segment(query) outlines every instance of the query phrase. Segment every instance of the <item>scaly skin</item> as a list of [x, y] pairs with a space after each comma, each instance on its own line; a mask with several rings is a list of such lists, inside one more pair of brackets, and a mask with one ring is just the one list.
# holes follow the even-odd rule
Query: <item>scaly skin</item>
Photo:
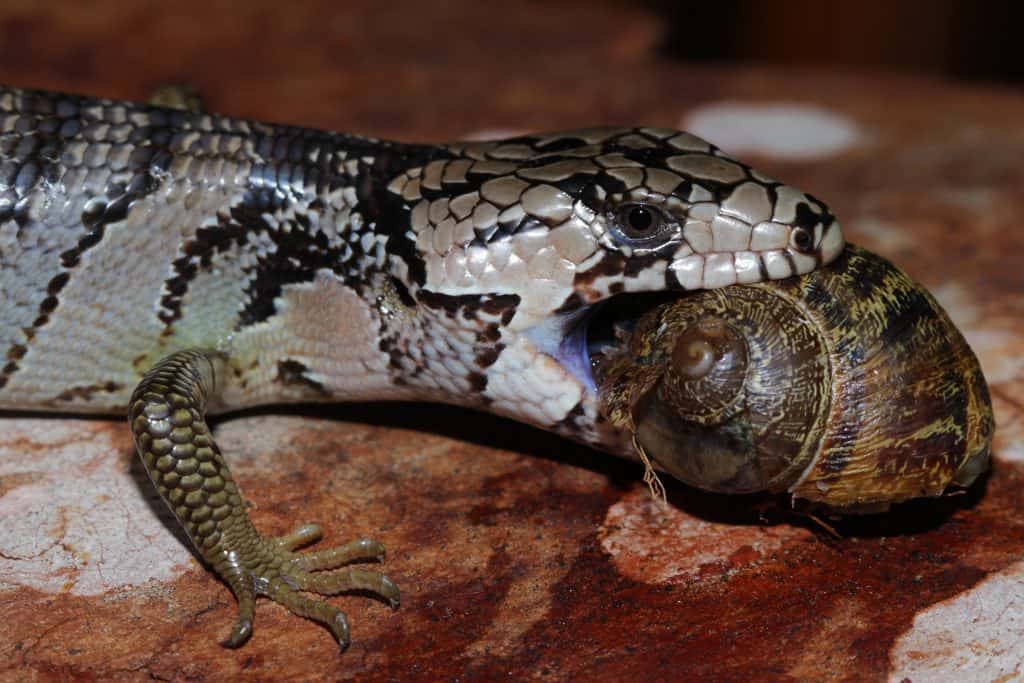
[[243, 643], [251, 629], [254, 595], [265, 595], [328, 625], [340, 643], [348, 641], [344, 618], [334, 607], [296, 594], [367, 589], [397, 603], [398, 592], [381, 574], [357, 571], [309, 574], [354, 560], [382, 557], [380, 544], [362, 540], [333, 551], [299, 555], [291, 550], [320, 536], [309, 526], [281, 539], [265, 539], [252, 527], [227, 467], [204, 423], [205, 413], [282, 402], [398, 399], [449, 402], [505, 415], [626, 456], [629, 438], [600, 416], [581, 327], [592, 307], [615, 294], [709, 288], [805, 273], [837, 256], [844, 242], [838, 225], [821, 201], [768, 179], [689, 134], [653, 128], [583, 130], [480, 143], [410, 145], [162, 108], [0, 87], [0, 349], [0, 408], [108, 413], [130, 408], [132, 431], [150, 477], [205, 559], [238, 595], [241, 615], [228, 645]]
[[228, 467], [204, 420], [206, 397], [214, 389], [216, 356], [201, 351], [185, 350], [165, 358], [146, 374], [131, 397], [129, 417], [138, 452], [157, 490], [182, 525], [201, 556], [229, 586], [239, 602], [239, 618], [225, 645], [233, 648], [243, 644], [252, 632], [256, 594], [267, 596], [296, 613], [324, 624], [343, 647], [348, 644], [349, 630], [345, 615], [327, 602], [310, 600], [296, 591], [309, 591], [328, 596], [347, 591], [364, 590], [380, 595], [397, 608], [400, 594], [393, 582], [379, 572], [353, 569], [333, 574], [318, 574], [312, 572], [334, 569], [351, 561], [383, 559], [384, 549], [380, 542], [364, 539], [302, 556], [290, 551], [320, 539], [319, 526], [306, 525], [281, 538], [263, 538], [253, 526]]

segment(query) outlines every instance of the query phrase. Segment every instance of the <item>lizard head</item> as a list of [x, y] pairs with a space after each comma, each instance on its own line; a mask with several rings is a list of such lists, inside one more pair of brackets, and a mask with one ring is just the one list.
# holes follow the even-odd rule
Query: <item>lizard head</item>
[[825, 204], [798, 190], [767, 178], [695, 136], [673, 130], [634, 128], [582, 130], [493, 141], [450, 144], [392, 177], [387, 189], [410, 212], [404, 242], [415, 272], [396, 273], [416, 290], [444, 297], [514, 297], [515, 310], [503, 320], [503, 333], [526, 338], [542, 354], [557, 361], [586, 388], [588, 381], [585, 321], [608, 299], [631, 293], [705, 289], [803, 274], [839, 255], [844, 243], [839, 225]]
[[841, 230], [828, 208], [815, 198], [760, 174], [697, 137], [672, 130], [644, 128], [582, 130], [488, 142], [445, 145], [446, 155], [398, 174], [388, 188], [411, 206], [409, 235], [424, 266], [423, 287], [443, 294], [512, 293], [522, 297], [514, 327], [527, 327], [550, 314], [592, 304], [622, 292], [704, 289], [806, 273], [838, 255], [843, 245]]

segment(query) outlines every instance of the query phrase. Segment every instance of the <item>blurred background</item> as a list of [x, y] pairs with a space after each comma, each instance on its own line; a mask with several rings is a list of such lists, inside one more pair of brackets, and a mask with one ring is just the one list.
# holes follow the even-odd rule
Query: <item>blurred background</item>
[[[190, 83], [213, 111], [409, 139], [435, 140], [485, 129], [489, 132], [642, 121], [677, 126], [679, 101], [691, 106], [720, 97], [741, 81], [749, 97], [777, 98], [799, 94], [832, 101], [854, 88], [920, 89], [922, 81], [955, 81], [1014, 88], [1024, 81], [1024, 53], [1019, 46], [1019, 28], [1024, 25], [1024, 3], [953, 0], [864, 0], [857, 2], [719, 0], [715, 2], [670, 2], [666, 0], [555, 0], [392, 2], [369, 0], [179, 0], [175, 2], [104, 0], [0, 0], [0, 83], [130, 99], [145, 99], [155, 87], [171, 83]], [[914, 78], [914, 86], [896, 80]]]
[[[778, 2], [751, 0], [724, 0], [716, 2], [673, 2], [666, 0], [652, 0], [649, 4], [666, 22], [661, 46], [665, 54], [685, 60], [703, 62], [752, 62], [852, 69], [911, 71], [943, 75], [960, 79], [1015, 82], [1024, 81], [1024, 54], [1020, 32], [1024, 25], [1024, 3], [999, 1], [975, 2], [968, 0], [871, 0], [828, 2], [809, 0], [785, 0]], [[714, 27], [704, 31], [697, 27]]]
[[[1024, 56], [1019, 33], [1024, 23], [1024, 3], [1001, 0], [863, 0], [856, 2], [729, 0], [702, 2], [662, 0], [559, 0], [474, 3], [457, 0], [439, 0], [429, 3], [302, 0], [286, 3], [264, 0], [182, 0], [178, 2], [85, 0], [0, 0], [0, 73], [23, 64], [38, 70], [61, 55], [82, 74], [98, 67], [111, 50], [122, 56], [118, 71], [130, 70], [134, 64], [156, 65], [205, 45], [213, 51], [230, 48], [239, 37], [262, 33], [267, 41], [247, 44], [252, 66], [259, 66], [269, 52], [285, 63], [291, 56], [276, 50], [285, 35], [312, 41], [311, 50], [329, 34], [333, 56], [343, 53], [354, 31], [377, 37], [375, 51], [347, 55], [355, 69], [376, 59], [411, 58], [401, 44], [424, 46], [430, 34], [438, 39], [431, 53], [420, 49], [414, 57], [427, 63], [458, 54], [464, 61], [489, 60], [488, 45], [504, 43], [503, 35], [515, 35], [522, 52], [503, 50], [508, 61], [538, 53], [572, 52], [576, 47], [606, 45], [617, 58], [653, 46], [661, 58], [694, 63], [733, 65], [757, 64], [830, 69], [923, 73], [962, 79], [1016, 83], [1024, 82]], [[601, 15], [614, 20], [597, 33], [592, 18]], [[95, 42], [85, 50], [75, 37], [92, 37]], [[647, 30], [636, 30], [642, 21], [648, 21]]]

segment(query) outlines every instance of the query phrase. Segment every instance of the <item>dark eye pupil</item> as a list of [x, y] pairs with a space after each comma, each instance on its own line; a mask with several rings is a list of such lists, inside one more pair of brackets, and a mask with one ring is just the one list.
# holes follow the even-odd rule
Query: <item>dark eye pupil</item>
[[653, 214], [646, 208], [637, 206], [630, 209], [627, 217], [630, 229], [635, 232], [640, 233], [644, 233], [651, 229], [655, 222]]
[[809, 232], [802, 228], [797, 228], [794, 233], [793, 239], [796, 246], [802, 250], [806, 250], [810, 248], [811, 244], [811, 236]]
[[666, 228], [674, 225], [673, 220], [658, 207], [640, 203], [630, 203], [621, 204], [608, 216], [611, 233], [620, 243], [639, 248], [657, 248], [672, 236]]

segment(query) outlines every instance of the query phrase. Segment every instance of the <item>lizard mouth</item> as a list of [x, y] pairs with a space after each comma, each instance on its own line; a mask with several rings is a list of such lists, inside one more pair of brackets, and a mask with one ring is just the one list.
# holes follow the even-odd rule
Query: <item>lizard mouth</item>
[[667, 301], [681, 296], [678, 292], [670, 293], [630, 293], [617, 295], [606, 300], [566, 313], [555, 315], [529, 329], [525, 334], [538, 350], [553, 358], [591, 394], [597, 394], [597, 376], [603, 363], [610, 353], [625, 344], [637, 321], [645, 312]]

